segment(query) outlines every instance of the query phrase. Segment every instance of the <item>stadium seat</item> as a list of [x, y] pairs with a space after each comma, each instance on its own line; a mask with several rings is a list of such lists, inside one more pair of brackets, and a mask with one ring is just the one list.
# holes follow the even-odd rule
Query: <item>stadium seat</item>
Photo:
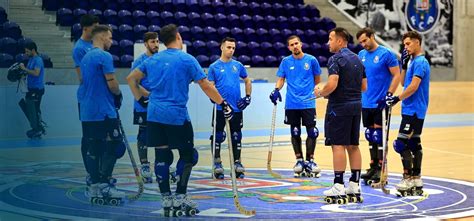
[[248, 42], [257, 40], [256, 39], [257, 35], [254, 29], [252, 28], [246, 28], [243, 30], [245, 39]]
[[90, 9], [88, 12], [88, 14], [97, 16], [101, 22], [103, 19], [103, 12], [101, 10], [97, 9]]
[[229, 26], [229, 22], [227, 18], [228, 17], [223, 14], [219, 13], [218, 13], [214, 15], [214, 18], [218, 27], [227, 27]]
[[244, 2], [243, 3], [242, 1], [238, 3], [237, 6], [238, 11], [237, 15], [241, 16], [241, 15], [249, 13], [250, 9], [248, 4]]
[[161, 18], [159, 13], [155, 11], [148, 11], [147, 14], [146, 14], [149, 21], [150, 25], [158, 25], [158, 27], [161, 23], [162, 24]]
[[275, 43], [276, 42], [281, 42], [285, 41], [285, 40], [281, 34], [281, 32], [277, 29], [273, 28], [269, 30], [269, 34], [270, 36], [271, 42]]
[[119, 26], [118, 29], [120, 35], [120, 39], [134, 40], [134, 34], [132, 26], [125, 24], [123, 24]]
[[133, 27], [134, 37], [134, 41], [141, 40], [143, 39], [143, 35], [148, 31], [147, 27], [143, 25], [136, 25]]
[[224, 38], [229, 36], [230, 34], [230, 30], [228, 28], [224, 27], [220, 27], [217, 29], [218, 37], [219, 35], [219, 40], [223, 39]]
[[129, 55], [133, 55], [133, 47], [134, 43], [132, 41], [125, 39], [123, 41], [122, 39], [119, 43], [122, 53], [122, 55], [126, 55], [125, 54]]
[[225, 12], [225, 6], [223, 2], [217, 1], [213, 1], [212, 4], [213, 9], [215, 14], [224, 14]]
[[188, 18], [187, 14], [182, 11], [177, 11], [174, 15], [175, 17], [176, 25], [181, 25], [185, 26], [189, 25], [190, 22]]
[[243, 28], [250, 28], [254, 27], [253, 20], [252, 22], [252, 17], [246, 14], [242, 14], [240, 17], [241, 23]]
[[244, 65], [250, 65], [251, 63], [251, 58], [249, 56], [245, 55], [242, 55], [238, 56], [237, 60], [243, 64]]
[[4, 53], [12, 55], [16, 55], [16, 54], [24, 51], [24, 49], [21, 51], [18, 50], [17, 45], [17, 41], [14, 39], [10, 37], [5, 37], [0, 39], [0, 53]]
[[237, 41], [241, 41], [245, 40], [244, 34], [243, 30], [237, 27], [235, 27], [230, 30], [231, 32], [231, 36], [233, 36]]
[[156, 12], [161, 10], [159, 0], [146, 0], [146, 7], [148, 11], [154, 11]]
[[[74, 23], [78, 23], [80, 22], [80, 18], [84, 15], [88, 13], [87, 12], [85, 9], [79, 8], [77, 8], [73, 10], [73, 25]], [[67, 26], [71, 26], [72, 24], [71, 25], [67, 25]]]
[[205, 36], [202, 28], [198, 26], [193, 26], [190, 31], [191, 31], [192, 36], [194, 40], [204, 40], [205, 38]]
[[132, 3], [134, 7], [133, 8], [134, 10], [145, 11], [147, 10], [147, 5], [145, 0], [132, 0]]
[[76, 41], [81, 37], [82, 33], [82, 28], [80, 24], [81, 23], [78, 23], [74, 24], [71, 28], [71, 41]]
[[10, 21], [6, 21], [8, 22], [3, 23], [3, 30], [5, 33], [5, 37], [9, 37], [14, 39], [18, 39], [22, 37], [22, 31], [19, 26], [19, 25], [14, 22]]
[[201, 66], [202, 67], [209, 67], [210, 63], [209, 57], [205, 55], [200, 55], [196, 56], [196, 58], [197, 60]]
[[251, 58], [251, 66], [254, 67], [264, 67], [265, 65], [265, 61], [263, 57], [259, 55], [253, 55]]
[[185, 15], [188, 11], [187, 5], [186, 4], [186, 0], [173, 0], [173, 4], [176, 11], [181, 11], [185, 13]]
[[228, 15], [231, 14], [238, 14], [239, 12], [237, 6], [237, 4], [233, 2], [229, 1], [228, 1], [224, 3], [225, 11], [226, 12], [222, 14]]
[[270, 67], [278, 67], [279, 65], [278, 59], [275, 56], [269, 55], [265, 57], [265, 66]]
[[264, 19], [265, 18], [257, 14], [252, 17], [253, 23], [254, 21], [254, 25], [253, 27], [257, 29], [260, 28], [267, 28], [267, 25]]
[[173, 6], [173, 1], [171, 0], [159, 0], [160, 4], [161, 10], [168, 11], [170, 12], [175, 11], [174, 4]]
[[208, 51], [210, 55], [219, 55], [221, 54], [220, 45], [217, 41], [208, 41], [207, 43], [206, 41], [206, 46]]
[[109, 53], [113, 54], [114, 55], [120, 56], [121, 54], [121, 49], [118, 43], [118, 40], [117, 42], [114, 38], [114, 40], [112, 40], [112, 44], [110, 48], [109, 49]]
[[248, 48], [247, 43], [246, 43], [242, 41], [237, 41], [236, 44], [236, 54], [243, 55], [250, 54], [250, 52]]
[[188, 16], [188, 20], [189, 20], [192, 26], [202, 26], [203, 24], [202, 20], [201, 19], [201, 15], [195, 12], [191, 12], [186, 16]]
[[219, 59], [220, 59], [220, 55], [214, 55], [216, 54], [212, 55], [211, 55], [209, 59], [210, 63], [211, 64]]
[[118, 55], [112, 54], [113, 61], [114, 67], [120, 67], [121, 65], [120, 61], [120, 57], [116, 56]]
[[259, 4], [256, 2], [253, 1], [249, 3], [250, 13], [250, 15], [260, 15], [262, 11], [261, 12], [260, 4]]
[[204, 26], [208, 26], [215, 27], [217, 24], [215, 20], [213, 15], [209, 13], [205, 12], [206, 13], [201, 14], [201, 19], [203, 23]]
[[229, 27], [233, 27], [237, 28], [241, 26], [240, 17], [235, 14], [231, 14], [227, 15], [227, 17], [228, 22], [229, 26]]
[[273, 45], [271, 43], [267, 42], [262, 42], [261, 44], [260, 42], [260, 47], [262, 51], [263, 55], [275, 55], [276, 51], [273, 47]]
[[316, 42], [320, 43], [322, 46], [322, 44], [326, 44], [328, 41], [328, 37], [329, 37], [327, 32], [321, 29], [320, 29], [316, 31]]
[[50, 57], [46, 54], [41, 53], [41, 54], [38, 55], [42, 58], [44, 65], [45, 68], [53, 68], [53, 64]]
[[261, 55], [262, 53], [262, 51], [260, 47], [260, 44], [254, 41], [249, 41], [247, 45], [249, 49], [250, 53], [250, 54], [255, 55]]
[[207, 47], [205, 42], [200, 40], [197, 40], [193, 42], [193, 47], [195, 51], [196, 54], [207, 54]]
[[260, 4], [261, 11], [261, 15], [264, 16], [272, 15], [272, 5], [267, 2], [264, 2]]
[[160, 14], [161, 19], [163, 22], [163, 24], [168, 24], [175, 23], [175, 18], [173, 14], [169, 11], [162, 11]]
[[134, 10], [132, 14], [135, 24], [136, 25], [140, 25], [147, 26], [149, 25], [149, 21], [144, 11], [138, 10]]
[[133, 60], [133, 56], [131, 55], [125, 54], [127, 55], [122, 55], [120, 58], [120, 67], [125, 68], [131, 68], [131, 67]]
[[159, 26], [155, 25], [152, 25], [148, 26], [148, 32], [155, 32], [159, 33], [161, 28]]
[[208, 26], [203, 29], [203, 30], [205, 37], [207, 40], [211, 40], [218, 41], [219, 36], [217, 34], [217, 30], [214, 28], [210, 26]]
[[279, 16], [276, 18], [278, 25], [278, 27], [280, 30], [285, 29], [289, 29], [290, 27], [287, 17], [283, 16]]
[[25, 66], [28, 62], [29, 58], [26, 54], [22, 53], [20, 53], [16, 55], [15, 58], [15, 62], [20, 62], [24, 64]]
[[275, 17], [271, 15], [266, 15], [268, 16], [265, 16], [264, 20], [266, 24], [267, 29], [278, 29], [278, 25], [276, 23], [276, 19]]
[[130, 11], [126, 10], [121, 10], [118, 12], [119, 24], [133, 25], [132, 15]]
[[119, 23], [118, 15], [116, 11], [111, 9], [108, 9], [104, 11], [103, 14], [104, 23], [109, 24], [118, 25]]
[[289, 54], [289, 52], [285, 44], [284, 44], [280, 42], [277, 42], [273, 44], [274, 49], [276, 50], [276, 54], [278, 54], [280, 56], [285, 56]]
[[318, 56], [317, 59], [320, 65], [320, 67], [327, 67], [327, 65], [328, 59], [324, 56]]
[[180, 25], [179, 27], [178, 25], [178, 30], [183, 40], [192, 40], [192, 35], [190, 29], [186, 26], [184, 26]]
[[56, 13], [56, 24], [62, 26], [70, 26], [74, 24], [74, 18], [73, 14], [71, 10], [67, 8], [60, 8]]
[[258, 41], [261, 42], [265, 42], [270, 41], [270, 36], [267, 30], [263, 28], [258, 28], [256, 31]]

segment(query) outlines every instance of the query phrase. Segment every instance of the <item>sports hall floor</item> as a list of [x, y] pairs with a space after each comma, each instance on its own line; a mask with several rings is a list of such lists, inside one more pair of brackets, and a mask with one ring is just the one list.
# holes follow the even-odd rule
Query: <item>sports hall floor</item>
[[[332, 219], [337, 218], [374, 219], [453, 218], [474, 219], [474, 153], [474, 82], [431, 82], [429, 110], [422, 136], [423, 154], [422, 175], [446, 182], [436, 185], [440, 188], [451, 186], [454, 192], [450, 194], [446, 189], [439, 199], [433, 194], [425, 198], [407, 202], [394, 196], [384, 198], [412, 206], [406, 217], [395, 214], [406, 209], [402, 207], [396, 211], [386, 212], [378, 216], [366, 212], [372, 204], [380, 203], [374, 197], [384, 193], [371, 191], [369, 187], [363, 187], [363, 192], [367, 192], [366, 201], [357, 208], [353, 207], [348, 211], [328, 208], [319, 198], [311, 201], [311, 194], [321, 195], [319, 187], [329, 185], [333, 178], [331, 149], [323, 146], [323, 133], [318, 139], [315, 156], [317, 162], [324, 171], [320, 179], [293, 179], [289, 171], [295, 163], [293, 152], [289, 142], [288, 128], [277, 128], [273, 153], [272, 166], [286, 177], [282, 180], [276, 180], [265, 174], [268, 146], [270, 127], [244, 132], [242, 159], [245, 166], [249, 171], [246, 178], [256, 177], [260, 181], [264, 180], [285, 183], [290, 186], [281, 188], [279, 194], [294, 197], [281, 201], [268, 200], [264, 197], [243, 196], [240, 201], [244, 207], [256, 209], [258, 215], [252, 217], [238, 216], [231, 199], [223, 196], [232, 193], [228, 187], [218, 188], [218, 192], [225, 195], [213, 195], [205, 191], [197, 192], [199, 205], [206, 212], [190, 219], [279, 219]], [[2, 178], [0, 182], [0, 220], [90, 220], [103, 219], [126, 220], [152, 220], [164, 218], [159, 214], [154, 213], [159, 209], [155, 183], [149, 186], [143, 197], [135, 202], [126, 202], [118, 208], [93, 206], [89, 205], [82, 195], [83, 189], [82, 183], [84, 175], [81, 165], [79, 137], [76, 144], [64, 146], [35, 145], [34, 147], [7, 145], [9, 141], [0, 141], [4, 144], [0, 149], [0, 173]], [[389, 185], [399, 181], [402, 169], [399, 155], [394, 152], [391, 143], [396, 137], [400, 120], [400, 105], [397, 105], [392, 116], [388, 168], [390, 174]], [[196, 142], [200, 155], [197, 172], [192, 175], [194, 180], [205, 182], [211, 178], [205, 176], [210, 166], [210, 153], [208, 140], [202, 136], [196, 136]], [[130, 181], [130, 185], [123, 187], [130, 193], [134, 191], [133, 173], [127, 154], [119, 162], [115, 173], [122, 175], [122, 180]], [[360, 140], [363, 159], [363, 169], [368, 167], [369, 154], [367, 143], [362, 135]], [[318, 100], [318, 127], [322, 128], [325, 109], [325, 100]], [[445, 199], [454, 201], [449, 205], [459, 205], [463, 204], [462, 208], [449, 210], [447, 205], [440, 206], [435, 204]], [[228, 177], [228, 154], [225, 147], [221, 154]], [[261, 188], [247, 188], [247, 194], [257, 191], [264, 191], [272, 187], [261, 184]], [[283, 192], [292, 189], [305, 190], [310, 192]], [[309, 213], [299, 213], [307, 209], [321, 212]], [[135, 143], [131, 142], [135, 157], [137, 159]], [[149, 149], [149, 156], [152, 162], [155, 154]], [[432, 213], [436, 206], [442, 208], [436, 213]], [[461, 199], [454, 199], [456, 194], [462, 195]], [[296, 203], [287, 205], [285, 203], [292, 200]], [[298, 201], [299, 197], [305, 197], [303, 201]], [[373, 206], [375, 211], [381, 207]], [[48, 141], [55, 139], [47, 136]], [[129, 134], [130, 139], [136, 135]], [[457, 183], [464, 187], [456, 187]], [[68, 183], [65, 187], [61, 182]], [[216, 212], [220, 207], [222, 212]]]

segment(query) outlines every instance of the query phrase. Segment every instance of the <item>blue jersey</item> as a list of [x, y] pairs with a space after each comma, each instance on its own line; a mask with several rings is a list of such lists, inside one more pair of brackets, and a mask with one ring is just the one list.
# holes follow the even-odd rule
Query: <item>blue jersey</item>
[[365, 74], [364, 66], [358, 56], [347, 48], [343, 48], [328, 60], [328, 75], [339, 75], [338, 82], [336, 89], [329, 95], [327, 112], [339, 116], [347, 116], [360, 115], [362, 106], [361, 101], [361, 96], [362, 80], [366, 77]]
[[29, 74], [27, 76], [27, 87], [33, 89], [43, 89], [44, 87], [44, 64], [42, 58], [38, 55], [29, 58], [26, 68], [32, 70], [36, 69], [40, 69], [40, 73], [38, 76], [34, 76]]
[[[75, 65], [76, 68], [81, 66], [81, 62], [83, 58], [89, 50], [93, 48], [93, 46], [92, 41], [84, 41], [81, 37], [80, 39], [76, 41], [75, 45], [72, 52], [72, 55]], [[83, 96], [84, 90], [82, 83], [80, 83], [77, 92], [77, 97], [78, 103], [81, 103], [81, 100]]]
[[411, 96], [407, 98], [402, 101], [402, 115], [408, 115], [413, 116], [416, 114], [417, 118], [421, 119], [425, 118], [428, 106], [429, 100], [429, 94], [430, 66], [426, 58], [422, 55], [420, 55], [411, 60], [407, 69], [404, 84], [405, 89], [409, 86], [415, 76], [421, 79], [419, 87]]
[[192, 81], [196, 82], [207, 77], [196, 59], [190, 55], [178, 49], [168, 49], [155, 54], [140, 65], [138, 69], [145, 74], [148, 78], [151, 93], [148, 106], [147, 121], [173, 125], [181, 125], [190, 120], [186, 105], [189, 98], [189, 85]]
[[[209, 66], [208, 77], [209, 81], [214, 81], [217, 89], [221, 95], [231, 106], [236, 113], [241, 111], [237, 106], [237, 102], [241, 97], [240, 82], [240, 78], [247, 78], [247, 72], [244, 66], [240, 62], [233, 60], [227, 62], [223, 62], [223, 61], [219, 59]], [[219, 104], [217, 107], [218, 110], [223, 110]]]
[[110, 53], [98, 48], [92, 48], [83, 58], [81, 64], [81, 70], [83, 81], [84, 92], [80, 107], [80, 115], [81, 121], [103, 121], [106, 117], [111, 118], [117, 118], [117, 114], [115, 108], [113, 95], [108, 86], [105, 76], [107, 74], [112, 74], [115, 72], [113, 64], [113, 59]]
[[362, 61], [364, 65], [366, 73], [368, 86], [366, 91], [362, 93], [362, 108], [377, 108], [379, 101], [385, 98], [386, 94], [388, 91], [393, 77], [390, 72], [389, 68], [395, 67], [399, 65], [396, 55], [391, 51], [387, 48], [383, 46], [378, 46], [375, 51], [370, 52], [364, 49], [359, 52], [359, 57]]
[[321, 74], [320, 66], [317, 60], [313, 55], [305, 54], [301, 59], [297, 59], [293, 57], [293, 55], [288, 56], [283, 59], [279, 67], [277, 74], [278, 77], [285, 78], [287, 83], [287, 88], [285, 104], [285, 109], [304, 109], [315, 108], [315, 102], [310, 102], [304, 101], [314, 97], [313, 93], [315, 85], [314, 78]]
[[[147, 59], [152, 56], [149, 56], [145, 53], [144, 53], [141, 55], [133, 62], [131, 70], [133, 71], [135, 69]], [[142, 106], [134, 99], [134, 111], [137, 112], [147, 112], [147, 109]], [[147, 76], [145, 76], [145, 77], [141, 79], [140, 84], [142, 87], [149, 91], [149, 84], [147, 78]]]

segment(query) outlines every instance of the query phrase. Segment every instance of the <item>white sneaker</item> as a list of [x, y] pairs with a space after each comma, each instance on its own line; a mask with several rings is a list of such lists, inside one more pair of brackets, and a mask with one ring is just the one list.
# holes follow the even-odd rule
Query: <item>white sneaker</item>
[[348, 186], [345, 190], [345, 193], [348, 194], [360, 194], [361, 192], [360, 186], [359, 183], [351, 181], [350, 181]]
[[345, 189], [343, 184], [335, 183], [330, 189], [323, 191], [323, 194], [326, 196], [342, 196], [346, 195]]

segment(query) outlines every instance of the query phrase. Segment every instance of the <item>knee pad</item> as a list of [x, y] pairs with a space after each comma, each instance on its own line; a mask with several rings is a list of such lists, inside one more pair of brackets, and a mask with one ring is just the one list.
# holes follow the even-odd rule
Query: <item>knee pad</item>
[[372, 142], [378, 145], [383, 145], [383, 135], [382, 128], [375, 128], [373, 131], [372, 138]]
[[237, 142], [241, 142], [242, 138], [242, 132], [238, 131], [234, 132], [232, 134], [232, 141]]
[[319, 131], [317, 127], [306, 127], [306, 129], [308, 137], [313, 138], [317, 138], [319, 135]]
[[422, 149], [421, 142], [421, 141], [420, 137], [413, 137], [413, 136], [408, 140], [407, 144], [408, 148], [413, 152], [414, 152], [418, 151]]
[[124, 141], [120, 142], [119, 142], [115, 145], [117, 145], [115, 151], [116, 158], [119, 159], [123, 157], [125, 153], [126, 149], [126, 145]]
[[399, 139], [396, 139], [393, 143], [394, 150], [398, 153], [401, 154], [405, 149], [406, 151], [406, 146], [405, 142]]
[[368, 142], [370, 143], [368, 144], [375, 142], [373, 141], [373, 137], [374, 129], [372, 128], [366, 128], [365, 133], [365, 137]]
[[[184, 161], [180, 155], [180, 158], [177, 163], [176, 166], [176, 175], [180, 176], [183, 173], [184, 167], [187, 162], [185, 160]], [[191, 162], [193, 167], [194, 166], [198, 163], [199, 156], [198, 151], [194, 148], [193, 147], [192, 160]]]
[[291, 125], [290, 130], [292, 138], [293, 137], [297, 137], [301, 136], [301, 128], [298, 124], [298, 126], [294, 125]]
[[[217, 143], [221, 143], [225, 141], [226, 137], [226, 132], [224, 131], [216, 131], [216, 137], [215, 142]], [[213, 140], [213, 136], [211, 135], [210, 139], [211, 141]]]
[[162, 149], [160, 150], [155, 150], [156, 152], [156, 158], [157, 158], [154, 166], [156, 178], [156, 182], [160, 183], [165, 180], [169, 180], [169, 168], [173, 161], [173, 154], [171, 150], [169, 149]]
[[138, 130], [137, 140], [138, 146], [146, 146], [147, 132], [147, 128], [143, 126], [139, 126], [139, 132]]

